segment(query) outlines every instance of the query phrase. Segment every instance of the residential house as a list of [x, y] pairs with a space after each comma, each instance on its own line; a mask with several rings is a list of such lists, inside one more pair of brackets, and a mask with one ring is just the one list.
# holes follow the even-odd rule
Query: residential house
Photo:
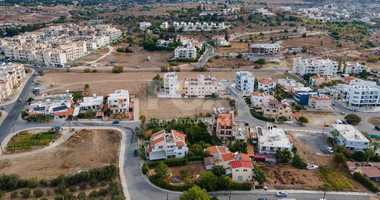
[[272, 95], [267, 95], [264, 93], [257, 92], [253, 92], [250, 97], [251, 103], [251, 107], [261, 107], [264, 102], [267, 102], [271, 100], [273, 100], [276, 98]]
[[270, 55], [279, 53], [280, 49], [280, 45], [277, 43], [273, 43], [275, 44], [252, 44], [250, 47], [250, 52], [257, 55]]
[[[338, 145], [342, 146], [349, 150], [356, 151], [363, 151], [368, 148], [369, 148], [370, 141], [358, 130], [353, 126], [352, 125], [342, 124], [332, 124], [331, 132], [335, 130], [339, 131], [339, 135], [336, 137], [336, 141]], [[329, 137], [333, 137], [332, 133], [331, 135], [330, 133]]]
[[309, 96], [308, 105], [311, 108], [318, 110], [328, 110], [330, 107], [332, 103], [332, 99], [326, 95], [324, 94], [321, 94], [317, 95], [311, 95]]
[[290, 119], [290, 116], [292, 113], [290, 106], [289, 106], [284, 103], [280, 102], [276, 99], [271, 99], [271, 100], [263, 102], [262, 107], [263, 116], [267, 118], [275, 118], [277, 119], [281, 117], [285, 117], [289, 119]]
[[111, 111], [113, 114], [117, 114], [121, 113], [128, 114], [129, 110], [129, 104], [130, 100], [129, 99], [129, 94], [128, 90], [125, 90], [121, 89], [119, 90], [115, 90], [115, 92], [109, 95], [108, 99], [107, 100], [108, 107]]
[[197, 79], [185, 78], [183, 82], [183, 88], [184, 94], [182, 94], [186, 97], [196, 98], [200, 98], [211, 97], [212, 94], [217, 94], [219, 86], [217, 81], [215, 77], [206, 77], [203, 75], [199, 75], [198, 74]]
[[379, 167], [375, 166], [376, 167], [360, 167], [359, 166], [358, 171], [361, 173], [367, 178], [370, 180], [373, 180], [377, 182], [380, 182], [380, 171]]
[[361, 64], [357, 62], [355, 64], [353, 63], [348, 62], [347, 64], [346, 62], [345, 71], [342, 73], [349, 74], [359, 74], [363, 72], [364, 69], [365, 71], [366, 66], [363, 64]]
[[24, 64], [14, 63], [2, 63], [0, 66], [0, 102], [4, 101], [2, 100], [9, 97], [12, 93], [14, 89], [14, 88], [18, 87], [21, 81], [25, 76]]
[[180, 46], [175, 49], [174, 52], [174, 58], [177, 59], [196, 59], [197, 55], [197, 51], [195, 47], [190, 45], [189, 45], [186, 47]]
[[[305, 90], [300, 91], [296, 91], [294, 94], [294, 98], [297, 103], [301, 105], [308, 105], [309, 103], [309, 97], [312, 96], [318, 96], [319, 94], [319, 92], [317, 91], [313, 91], [311, 90], [313, 89], [309, 88]], [[297, 88], [299, 89], [301, 90], [301, 88]]]
[[73, 111], [70, 109], [72, 102], [72, 96], [73, 95], [68, 92], [66, 94], [44, 95], [39, 96], [35, 97], [33, 101], [31, 101], [29, 106], [26, 107], [26, 110], [30, 116], [43, 115], [51, 115], [56, 116], [56, 118], [68, 117], [66, 115], [71, 113], [71, 115]]
[[271, 90], [275, 90], [276, 88], [276, 84], [277, 84], [276, 80], [274, 80], [271, 78], [263, 78], [258, 81], [258, 88], [261, 92], [261, 90], [266, 92]]
[[230, 153], [229, 149], [227, 147], [219, 146], [209, 146], [211, 147], [207, 147], [207, 151], [212, 155], [215, 161], [221, 161], [222, 157], [223, 154]]
[[296, 80], [289, 78], [285, 78], [287, 79], [278, 79], [278, 84], [277, 82], [278, 87], [282, 88], [284, 91], [289, 92], [295, 91], [294, 90], [294, 88], [299, 87], [304, 87], [304, 84], [301, 83], [296, 81]]
[[291, 151], [293, 147], [293, 144], [290, 136], [288, 136], [284, 130], [279, 128], [274, 128], [272, 124], [268, 123], [266, 127], [256, 126], [258, 137], [258, 144], [257, 142], [259, 154], [270, 155], [275, 155], [277, 150], [283, 150], [287, 149], [287, 150]]
[[324, 76], [314, 75], [315, 76], [311, 76], [309, 79], [309, 83], [314, 86], [320, 86], [320, 85], [329, 81], [329, 77], [328, 76]]
[[356, 167], [356, 166], [353, 162], [349, 161], [347, 161], [345, 166], [351, 171], [355, 171]]
[[250, 94], [254, 91], [254, 81], [255, 79], [251, 72], [245, 71], [237, 71], [235, 75], [235, 86], [237, 90], [242, 92], [244, 96], [245, 95], [247, 96]]
[[221, 46], [221, 47], [225, 46], [229, 46], [229, 42], [225, 39], [225, 36], [220, 35], [216, 35], [211, 38], [215, 41], [215, 45], [217, 46]]
[[149, 160], [157, 160], [169, 158], [181, 158], [185, 157], [185, 156], [189, 150], [188, 148], [185, 140], [186, 136], [184, 133], [179, 132], [175, 130], [172, 130], [169, 132], [164, 131], [166, 130], [162, 130], [153, 134], [152, 135], [150, 141], [148, 145], [147, 150]]
[[235, 126], [234, 121], [234, 115], [233, 111], [228, 111], [230, 112], [225, 111], [222, 107], [218, 109], [214, 109], [212, 116], [212, 133], [220, 139], [222, 140], [222, 143], [228, 144], [230, 139], [234, 137]]
[[210, 170], [215, 166], [215, 163], [214, 158], [210, 157], [205, 157], [204, 160], [205, 169], [209, 171]]
[[139, 28], [143, 30], [150, 27], [152, 24], [149, 22], [140, 22], [139, 24]]
[[293, 73], [298, 74], [296, 75], [302, 76], [306, 74], [316, 74], [322, 76], [333, 76], [337, 74], [338, 63], [334, 61], [327, 59], [328, 60], [320, 59], [309, 59], [295, 58], [293, 61]]
[[234, 160], [236, 161], [231, 161], [230, 164], [232, 172], [232, 181], [237, 182], [245, 182], [252, 181], [253, 171], [253, 166], [251, 161], [250, 161]]
[[79, 106], [80, 110], [102, 110], [103, 106], [104, 97], [102, 96], [97, 96], [95, 93], [93, 96], [89, 97], [83, 97], [83, 101], [79, 103]]

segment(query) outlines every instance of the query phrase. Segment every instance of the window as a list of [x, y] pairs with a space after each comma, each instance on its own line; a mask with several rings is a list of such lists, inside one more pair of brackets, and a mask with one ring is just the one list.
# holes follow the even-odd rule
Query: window
[[244, 168], [243, 172], [247, 172], [249, 170], [245, 169]]
[[239, 169], [237, 169], [234, 171], [239, 172]]

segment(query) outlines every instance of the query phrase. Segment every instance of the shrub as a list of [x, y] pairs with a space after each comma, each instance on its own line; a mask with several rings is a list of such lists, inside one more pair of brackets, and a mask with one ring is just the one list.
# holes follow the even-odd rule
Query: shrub
[[98, 192], [98, 196], [103, 196], [103, 197], [107, 195], [108, 191], [104, 188], [101, 188]]
[[112, 73], [119, 73], [123, 72], [124, 68], [121, 66], [114, 66], [112, 70]]
[[190, 188], [188, 185], [174, 185], [170, 184], [164, 180], [160, 180], [154, 177], [155, 176], [150, 176], [149, 179], [153, 184], [161, 188], [173, 191], [184, 191]]
[[48, 185], [48, 182], [46, 180], [42, 179], [40, 179], [39, 184], [45, 187], [49, 186]]
[[147, 173], [149, 170], [149, 165], [146, 163], [144, 163], [142, 167], [142, 172], [143, 174], [147, 174]]
[[35, 189], [34, 191], [33, 189], [33, 194], [35, 198], [38, 198], [43, 196], [43, 191], [40, 189]]
[[248, 191], [252, 189], [252, 184], [251, 182], [247, 182], [241, 183], [232, 182], [231, 186], [231, 190], [233, 190]]
[[64, 200], [64, 199], [63, 195], [58, 195], [54, 197], [54, 200]]
[[97, 191], [92, 191], [89, 195], [90, 198], [96, 198], [98, 195]]
[[[174, 158], [170, 159], [163, 160], [163, 161], [168, 167], [181, 166], [187, 165], [188, 161], [188, 159], [186, 158]], [[150, 168], [153, 168], [157, 166], [159, 162], [157, 161], [153, 162], [151, 162], [147, 163]]]
[[18, 191], [13, 191], [10, 196], [11, 196], [12, 199], [15, 198], [19, 197], [18, 196]]
[[359, 124], [361, 120], [361, 117], [355, 114], [349, 114], [345, 116], [345, 120], [350, 124], [355, 125]]
[[37, 178], [33, 177], [35, 178], [32, 178], [28, 179], [28, 186], [29, 188], [33, 188], [37, 187], [39, 182]]
[[273, 118], [267, 118], [257, 113], [252, 109], [251, 112], [252, 116], [257, 119], [269, 122], [275, 122], [275, 119]]
[[97, 71], [98, 70], [94, 69], [93, 68], [92, 73], [97, 73]]
[[83, 183], [79, 183], [79, 188], [83, 190], [85, 190], [87, 185], [86, 183], [82, 182]]
[[298, 154], [294, 154], [294, 156], [291, 163], [293, 167], [300, 169], [306, 169], [307, 165]]
[[84, 73], [88, 73], [92, 71], [91, 70], [90, 68], [85, 68], [84, 71]]
[[379, 190], [370, 180], [369, 180], [363, 175], [358, 172], [355, 172], [353, 176], [354, 179], [359, 182], [369, 190], [375, 193], [380, 191]]
[[22, 198], [29, 198], [30, 194], [31, 194], [31, 190], [29, 189], [26, 189], [22, 190], [20, 194], [21, 194]]
[[76, 191], [76, 187], [78, 186], [73, 185], [69, 187], [69, 191], [71, 192], [75, 192]]
[[127, 47], [125, 49], [126, 54], [127, 53], [133, 53], [133, 50], [131, 48]]
[[85, 192], [81, 191], [78, 195], [78, 197], [77, 195], [78, 200], [85, 200], [86, 198], [86, 196]]
[[59, 184], [54, 190], [54, 192], [57, 194], [62, 194], [63, 195], [66, 191], [66, 185], [63, 183]]

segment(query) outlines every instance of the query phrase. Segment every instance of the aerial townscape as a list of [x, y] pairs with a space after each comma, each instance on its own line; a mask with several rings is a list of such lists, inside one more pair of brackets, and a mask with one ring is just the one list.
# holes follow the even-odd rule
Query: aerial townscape
[[45, 200], [278, 200], [380, 200], [380, 0], [41, 0], [0, 0], [0, 200], [28, 199]]

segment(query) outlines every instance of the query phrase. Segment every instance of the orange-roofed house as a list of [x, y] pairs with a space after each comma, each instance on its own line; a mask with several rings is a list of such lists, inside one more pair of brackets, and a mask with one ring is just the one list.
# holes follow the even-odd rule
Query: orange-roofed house
[[232, 153], [225, 153], [227, 154], [222, 154], [222, 161], [221, 159], [222, 163], [221, 161], [223, 167], [226, 169], [226, 168], [230, 168], [230, 162], [236, 160], [235, 155]]
[[256, 92], [252, 92], [254, 93], [251, 93], [250, 97], [251, 103], [251, 107], [260, 107], [262, 106], [264, 102], [268, 102], [269, 100], [273, 100], [276, 98], [272, 95], [267, 95], [264, 93]]
[[332, 99], [326, 95], [324, 94], [320, 94], [318, 95], [311, 95], [309, 96], [308, 105], [311, 108], [318, 110], [328, 110], [332, 103]]
[[328, 81], [329, 80], [328, 76], [324, 76], [314, 75], [315, 76], [311, 76], [309, 79], [309, 83], [312, 85], [318, 86]]
[[209, 146], [211, 147], [207, 147], [207, 151], [209, 151], [210, 155], [213, 155], [214, 160], [217, 161], [221, 161], [222, 157], [221, 155], [223, 154], [230, 153], [229, 149], [227, 147], [217, 146]]
[[259, 90], [268, 91], [276, 89], [277, 81], [272, 79], [273, 78], [263, 78], [258, 81], [258, 88]]
[[212, 122], [213, 127], [212, 132], [212, 133], [220, 139], [221, 139], [223, 144], [228, 144], [230, 138], [232, 138], [234, 134], [234, 115], [233, 111], [227, 112], [223, 110], [225, 109], [215, 109], [213, 113]]
[[230, 164], [232, 172], [232, 181], [237, 182], [241, 182], [252, 181], [253, 170], [253, 166], [251, 161], [235, 160], [236, 161], [231, 161]]
[[188, 152], [188, 148], [185, 140], [186, 136], [185, 134], [175, 130], [169, 131], [171, 132], [166, 132], [165, 130], [161, 130], [161, 131], [154, 133], [151, 138], [149, 143], [146, 148], [147, 149], [147, 153], [150, 160], [159, 160], [169, 158], [181, 158], [185, 157], [186, 153]]

